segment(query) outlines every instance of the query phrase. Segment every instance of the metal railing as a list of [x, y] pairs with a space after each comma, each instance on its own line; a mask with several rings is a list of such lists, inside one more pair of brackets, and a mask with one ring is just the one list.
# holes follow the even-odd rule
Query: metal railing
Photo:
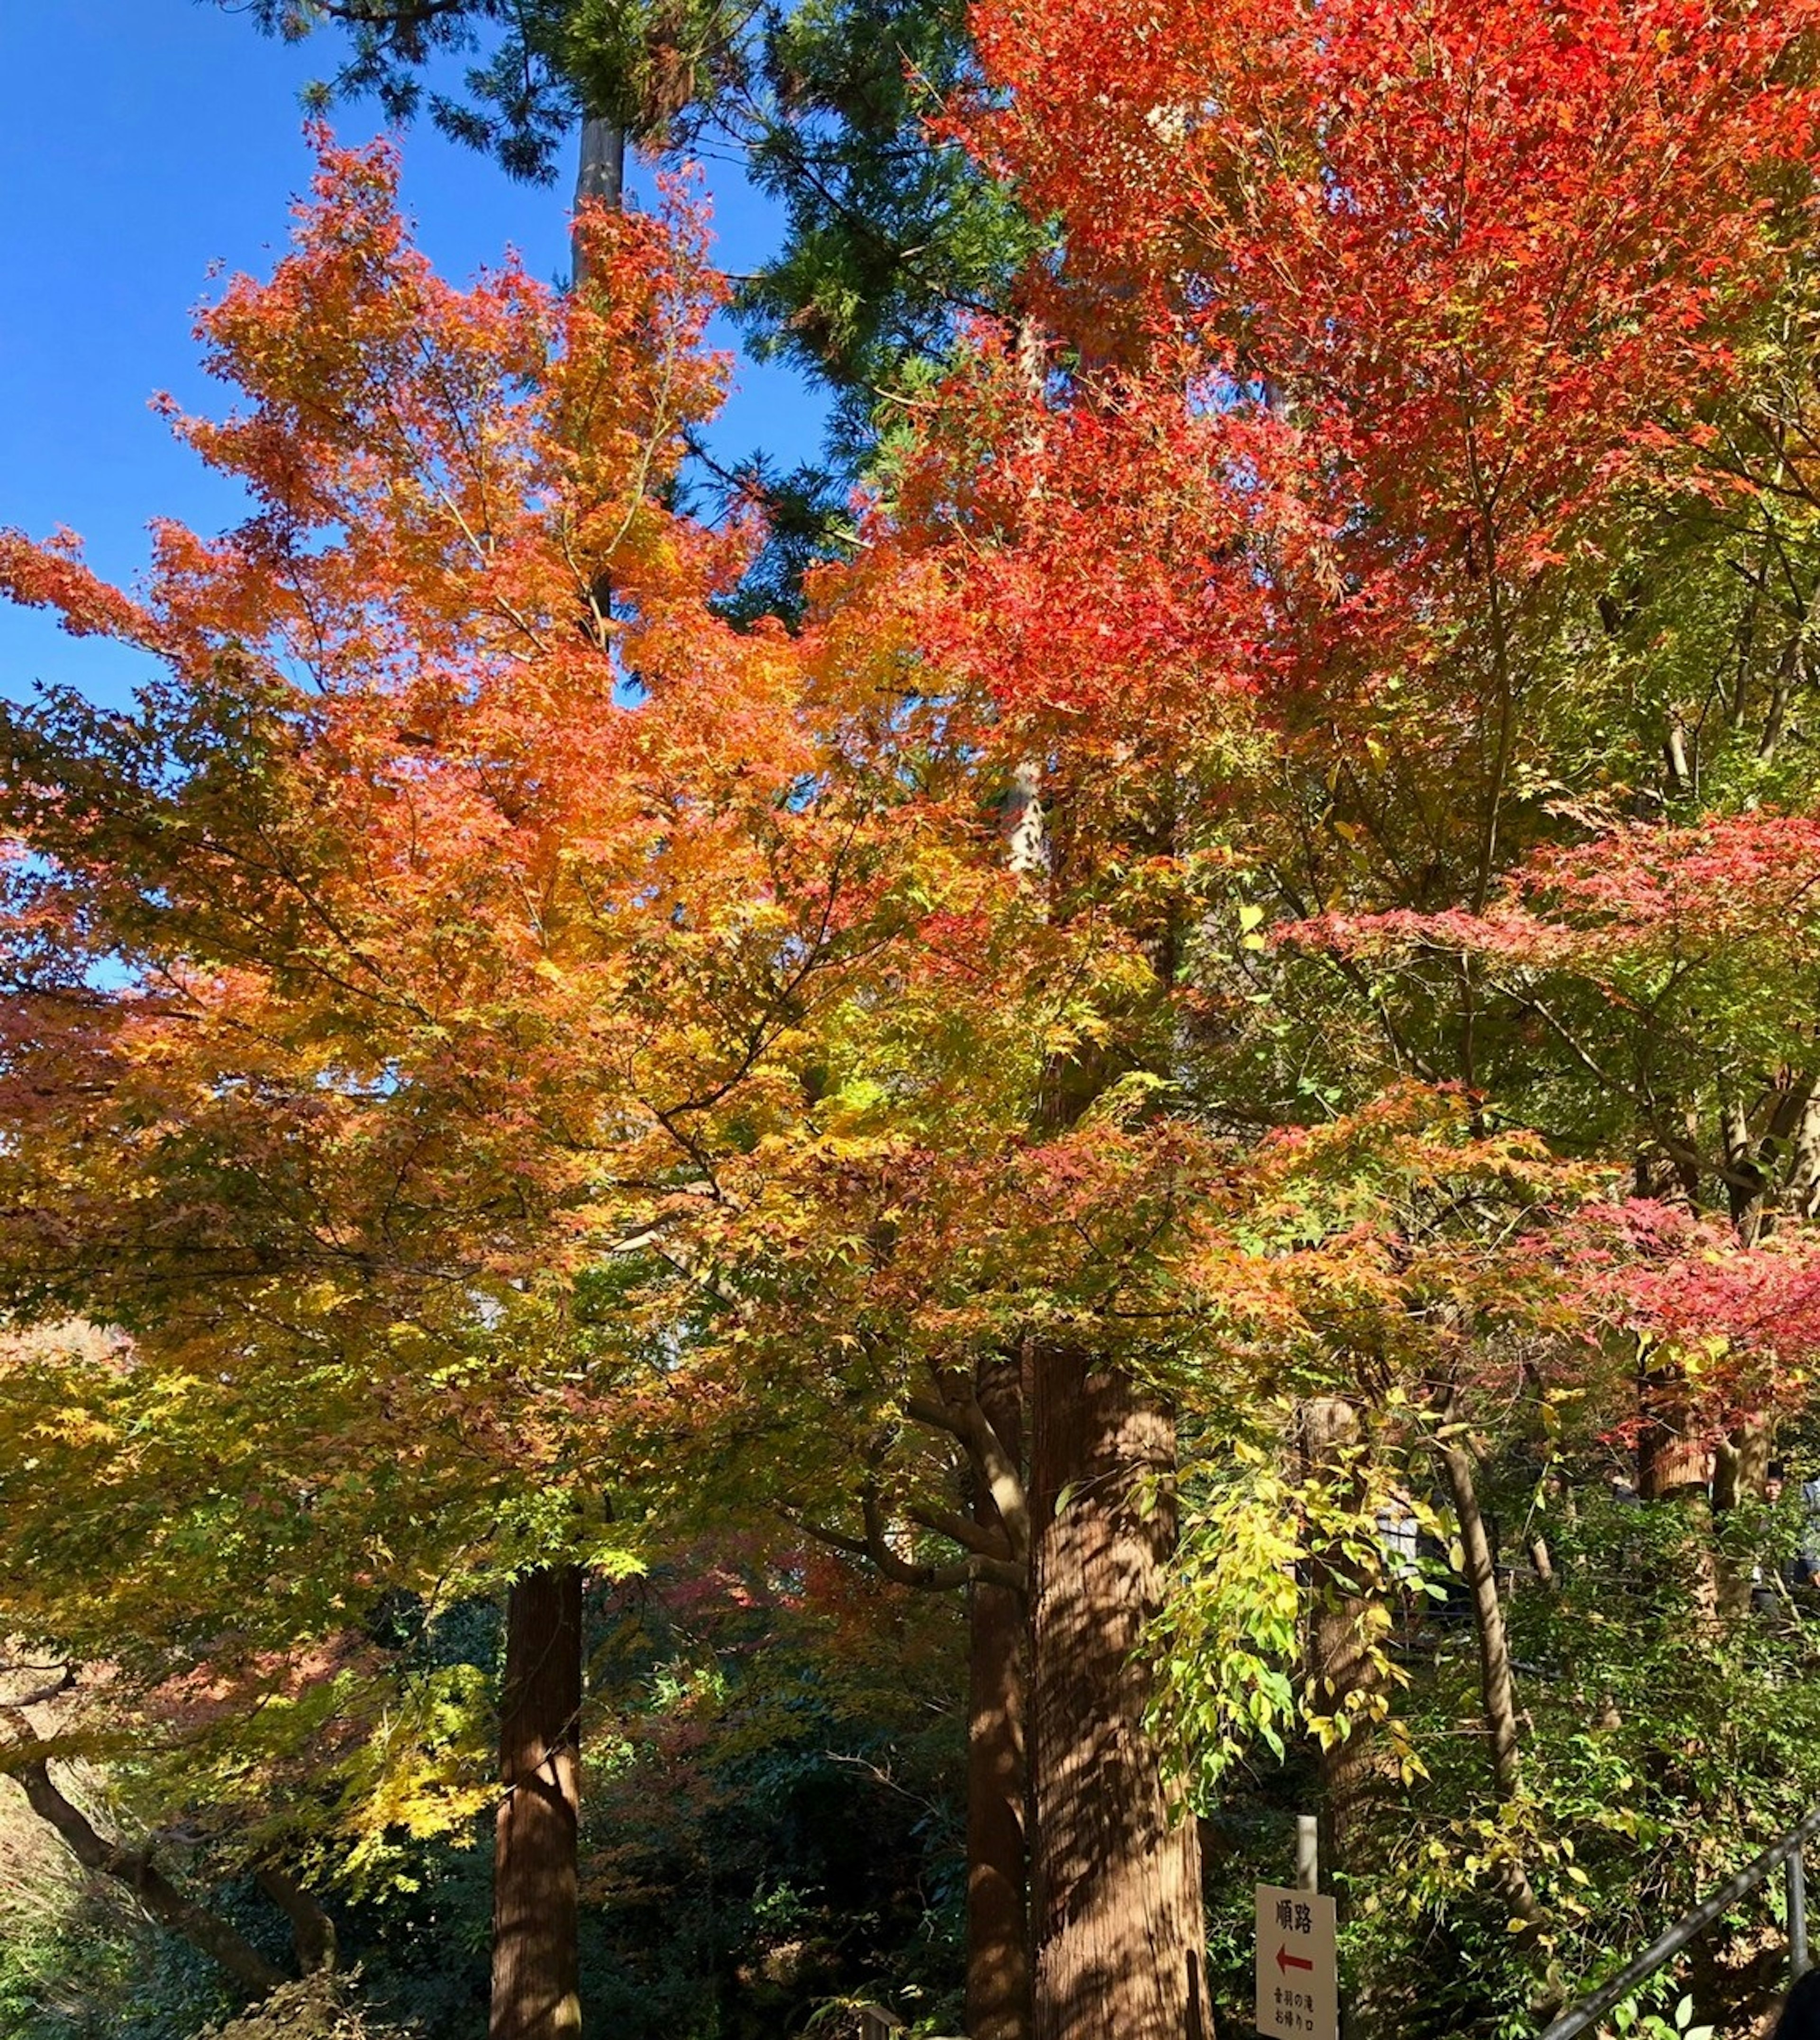
[[1750, 1892], [1766, 1882], [1778, 1867], [1786, 1867], [1788, 1926], [1791, 1980], [1809, 1969], [1803, 1855], [1804, 1844], [1820, 1834], [1820, 1809], [1817, 1809], [1794, 1829], [1761, 1852], [1752, 1862], [1666, 1931], [1598, 1989], [1564, 2011], [1545, 2028], [1537, 2040], [1575, 2040]]

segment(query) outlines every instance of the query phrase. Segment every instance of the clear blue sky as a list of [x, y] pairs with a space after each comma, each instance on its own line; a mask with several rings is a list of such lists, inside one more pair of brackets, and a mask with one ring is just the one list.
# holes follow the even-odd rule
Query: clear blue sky
[[[161, 513], [211, 531], [235, 521], [239, 507], [230, 485], [200, 469], [147, 408], [161, 389], [196, 409], [212, 402], [190, 331], [192, 308], [208, 292], [210, 265], [263, 272], [286, 236], [288, 201], [309, 175], [298, 97], [306, 82], [332, 69], [333, 45], [284, 47], [209, 0], [0, 0], [0, 522], [40, 536], [60, 523], [81, 532], [100, 571], [125, 579], [145, 563], [145, 523]], [[554, 276], [567, 268], [565, 191], [514, 185], [489, 162], [446, 141], [424, 124], [404, 136], [405, 194], [426, 249], [447, 274], [463, 277], [512, 244], [535, 273]], [[135, 677], [134, 664], [107, 646], [66, 639], [42, 616], [0, 603], [0, 691], [17, 696], [37, 677], [74, 681], [101, 698], [120, 699]], [[785, 457], [813, 451], [820, 433], [820, 407], [785, 374], [741, 363], [735, 396], [716, 436], [723, 458], [763, 446]], [[717, 169], [722, 260], [735, 269], [752, 263], [773, 230], [764, 205]], [[380, 125], [375, 108], [347, 105], [334, 117], [343, 137], [364, 139]]]

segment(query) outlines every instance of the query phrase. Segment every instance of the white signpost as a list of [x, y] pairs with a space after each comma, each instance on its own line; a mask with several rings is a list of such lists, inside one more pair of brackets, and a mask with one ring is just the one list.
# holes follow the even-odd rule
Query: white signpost
[[1262, 1886], [1256, 1888], [1256, 2027], [1267, 2040], [1295, 2035], [1295, 2040], [1338, 2040], [1338, 2015], [1335, 1900], [1309, 1891]]

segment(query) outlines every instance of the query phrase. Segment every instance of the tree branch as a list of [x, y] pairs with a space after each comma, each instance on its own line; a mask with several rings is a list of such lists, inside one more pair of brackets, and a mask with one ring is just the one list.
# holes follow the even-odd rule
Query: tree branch
[[289, 1920], [300, 1973], [305, 1976], [336, 1969], [337, 1961], [337, 1932], [333, 1920], [315, 1898], [285, 1871], [270, 1865], [257, 1869], [254, 1880]]
[[[82, 1865], [125, 1885], [148, 1915], [210, 1957], [252, 1999], [263, 1997], [287, 1980], [284, 1973], [252, 1946], [230, 1924], [183, 1893], [143, 1850], [129, 1849], [104, 1839], [84, 1814], [56, 1787], [44, 1756], [32, 1755], [10, 1766], [34, 1814], [56, 1831]], [[17, 1707], [0, 1707], [0, 1718], [28, 1749], [40, 1744], [29, 1719]]]
[[1013, 1557], [1008, 1537], [946, 1509], [931, 1505], [908, 1505], [904, 1511], [908, 1520], [978, 1555], [1009, 1561]]
[[1011, 1559], [1021, 1562], [1028, 1559], [1032, 1532], [1028, 1497], [1016, 1460], [990, 1422], [971, 1383], [954, 1383], [960, 1392], [950, 1394], [949, 1380], [940, 1380], [943, 1392], [940, 1402], [912, 1395], [904, 1403], [905, 1413], [919, 1423], [946, 1432], [965, 1444], [980, 1476], [984, 1479], [1007, 1532]]
[[891, 1582], [920, 1591], [947, 1591], [973, 1584], [998, 1585], [1022, 1594], [1027, 1591], [1027, 1567], [1010, 1559], [971, 1550], [965, 1557], [940, 1565], [906, 1560], [890, 1547], [885, 1522], [875, 1491], [862, 1500], [866, 1528], [864, 1537], [855, 1537], [787, 1511], [784, 1520], [814, 1541], [848, 1556], [865, 1560]]

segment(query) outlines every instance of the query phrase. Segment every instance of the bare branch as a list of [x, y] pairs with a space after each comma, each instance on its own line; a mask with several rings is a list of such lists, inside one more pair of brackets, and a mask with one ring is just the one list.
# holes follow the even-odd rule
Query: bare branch
[[931, 1505], [908, 1504], [904, 1513], [911, 1521], [961, 1546], [965, 1550], [992, 1559], [1010, 1560], [1014, 1556], [1008, 1536], [951, 1512]]
[[938, 1386], [943, 1391], [939, 1402], [914, 1395], [906, 1400], [905, 1411], [913, 1420], [955, 1437], [966, 1447], [977, 1473], [984, 1482], [1005, 1528], [1013, 1559], [1026, 1560], [1030, 1548], [1031, 1529], [1028, 1497], [1015, 1458], [988, 1417], [970, 1381], [937, 1372]]

